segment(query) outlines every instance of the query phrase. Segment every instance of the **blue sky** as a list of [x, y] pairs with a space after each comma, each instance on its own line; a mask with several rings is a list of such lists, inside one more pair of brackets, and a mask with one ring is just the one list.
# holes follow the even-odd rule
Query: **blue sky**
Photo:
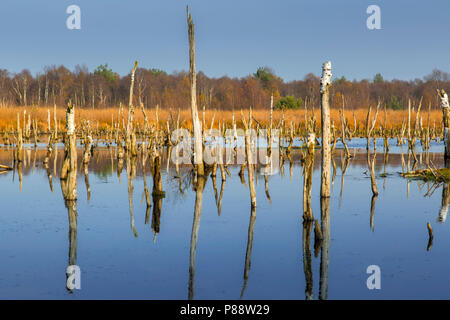
[[[197, 68], [213, 78], [222, 76], [239, 77], [252, 73], [260, 66], [270, 66], [280, 76], [286, 80], [302, 79], [309, 71], [320, 75], [321, 65], [325, 60], [332, 60], [334, 76], [345, 76], [350, 79], [372, 78], [378, 71], [387, 79], [408, 79], [421, 78], [435, 68], [450, 72], [450, 18], [450, 1], [388, 0], [383, 1], [349, 0], [283, 0], [275, 1], [253, 0], [194, 0], [190, 1], [168, 0], [1, 0], [0, 5], [0, 67], [16, 73], [26, 68], [35, 73], [43, 70], [43, 66], [62, 64], [72, 70], [76, 64], [84, 64], [91, 70], [100, 64], [108, 63], [112, 69], [122, 75], [127, 74], [136, 58], [142, 67], [151, 68], [156, 67], [170, 72], [188, 69], [188, 50], [186, 16], [186, 4], [190, 5], [196, 31]], [[66, 8], [73, 4], [81, 7], [81, 30], [66, 29]], [[367, 7], [373, 3], [381, 7], [381, 30], [367, 30]]]

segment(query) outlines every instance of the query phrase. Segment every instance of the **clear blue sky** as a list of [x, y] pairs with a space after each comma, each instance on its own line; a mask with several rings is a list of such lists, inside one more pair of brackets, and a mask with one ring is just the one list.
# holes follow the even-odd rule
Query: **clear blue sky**
[[[426, 75], [435, 67], [450, 72], [450, 0], [414, 0], [283, 0], [275, 1], [253, 0], [194, 0], [190, 1], [166, 0], [0, 0], [0, 67], [16, 73], [27, 67], [32, 73], [40, 72], [45, 65], [64, 65], [72, 70], [75, 65], [84, 64], [91, 70], [100, 64], [108, 63], [112, 69], [122, 75], [128, 73], [135, 59], [139, 60], [142, 67], [156, 67], [170, 72], [188, 69], [188, 50], [186, 16], [186, 4], [190, 5], [196, 29], [197, 67], [209, 76], [218, 77], [225, 75], [240, 77], [254, 72], [258, 66], [269, 66], [286, 80], [301, 79], [309, 72], [320, 74], [321, 64], [326, 60], [332, 60], [334, 77], [344, 75], [349, 79], [372, 78], [378, 71], [387, 79], [412, 79]], [[81, 7], [81, 30], [67, 30], [66, 25], [66, 9], [71, 3]], [[370, 30], [366, 29], [367, 7], [372, 4], [380, 5], [382, 30]]]

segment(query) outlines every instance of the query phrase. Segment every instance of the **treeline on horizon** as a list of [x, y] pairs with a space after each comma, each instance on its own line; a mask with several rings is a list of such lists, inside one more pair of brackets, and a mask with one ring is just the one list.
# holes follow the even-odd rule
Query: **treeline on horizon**
[[[99, 66], [91, 73], [86, 66], [78, 66], [72, 71], [63, 66], [55, 66], [45, 67], [43, 72], [34, 76], [27, 70], [14, 74], [0, 68], [0, 106], [63, 106], [69, 101], [82, 108], [96, 108], [116, 107], [121, 103], [128, 106], [130, 75], [120, 76], [105, 64]], [[250, 107], [257, 109], [268, 109], [270, 105], [270, 96], [274, 96], [274, 105], [276, 109], [293, 109], [316, 108], [320, 105], [319, 100], [320, 96], [319, 89], [320, 78], [312, 73], [307, 74], [303, 79], [286, 82], [268, 67], [260, 67], [255, 73], [239, 78], [232, 78], [225, 76], [218, 78], [207, 77], [202, 71], [197, 73], [198, 104], [200, 108], [219, 110], [246, 109]], [[344, 77], [334, 79], [331, 88], [331, 99], [330, 103], [332, 108], [341, 108], [345, 100], [345, 109], [366, 109], [379, 101], [389, 109], [398, 110], [407, 109], [409, 99], [416, 107], [421, 99], [423, 108], [439, 108], [439, 102], [436, 89], [443, 89], [450, 93], [450, 74], [436, 69], [422, 79], [418, 78], [410, 81], [399, 80], [385, 81], [380, 73], [371, 80], [348, 80]], [[136, 74], [133, 104], [137, 106], [143, 105], [147, 108], [158, 106], [163, 109], [182, 109], [190, 107], [189, 74], [183, 71], [170, 74], [162, 70], [138, 68]]]

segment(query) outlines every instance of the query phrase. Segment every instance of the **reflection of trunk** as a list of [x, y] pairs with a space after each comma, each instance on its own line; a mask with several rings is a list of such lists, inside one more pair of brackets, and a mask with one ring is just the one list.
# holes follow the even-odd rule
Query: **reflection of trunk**
[[269, 202], [270, 205], [271, 203], [271, 199], [269, 191], [269, 184], [268, 186], [269, 179], [267, 174], [264, 175], [265, 183], [265, 190], [266, 196]]
[[319, 300], [326, 300], [328, 291], [328, 276], [329, 258], [330, 236], [330, 198], [321, 198], [321, 227], [323, 236], [321, 252], [320, 277]]
[[313, 221], [313, 214], [311, 204], [311, 195], [312, 183], [314, 163], [314, 155], [313, 148], [310, 148], [304, 164], [304, 168], [303, 177], [304, 175], [303, 184], [303, 220]]
[[[145, 223], [146, 225], [149, 221], [149, 217], [151, 205], [151, 203], [149, 191], [147, 184], [146, 177], [146, 156], [143, 160], [142, 166], [143, 174], [144, 190], [146, 201], [146, 208]], [[146, 154], [145, 152], [144, 150], [144, 154]]]
[[[77, 205], [76, 200], [68, 200], [64, 202], [68, 212], [69, 224], [69, 257], [68, 266], [77, 265]], [[71, 289], [67, 288], [69, 291], [73, 292]], [[66, 287], [67, 285], [67, 279], [66, 281]]]
[[448, 207], [450, 200], [450, 195], [449, 184], [447, 183], [443, 184], [442, 195], [441, 207], [439, 212], [438, 221], [439, 222], [443, 223], [446, 220], [448, 211]]
[[333, 189], [334, 182], [336, 175], [336, 165], [333, 154], [332, 154], [331, 158], [332, 162], [333, 172], [331, 182], [331, 186]]
[[119, 183], [121, 180], [121, 174], [123, 169], [124, 163], [123, 158], [119, 158], [118, 160], [117, 169], [117, 175], [119, 179]]
[[430, 224], [431, 223], [427, 223], [427, 227], [429, 235], [429, 240], [427, 246], [427, 251], [431, 251], [430, 250], [433, 243], [433, 237], [434, 239], [433, 232], [432, 228]]
[[378, 191], [377, 186], [375, 175], [375, 168], [376, 154], [375, 152], [371, 161], [370, 158], [370, 152], [368, 152], [367, 155], [367, 163], [370, 171], [371, 183], [371, 187], [373, 195], [378, 195]]
[[222, 202], [224, 190], [226, 183], [226, 179], [222, 179], [221, 188], [218, 203], [217, 201], [218, 214], [220, 217], [222, 206]]
[[20, 191], [22, 191], [23, 183], [22, 165], [22, 162], [19, 162], [17, 165], [18, 172], [19, 178]]
[[383, 175], [384, 173], [383, 186], [383, 190], [385, 190], [386, 186], [386, 169], [389, 159], [389, 154], [388, 152], [390, 151], [388, 151], [384, 153], [384, 167], [383, 171], [384, 169]]
[[52, 175], [50, 169], [47, 163], [45, 165], [46, 170], [49, 183], [50, 189], [53, 193], [53, 191]]
[[217, 188], [216, 177], [217, 176], [213, 175], [214, 171], [213, 172], [211, 175], [212, 180], [213, 188], [215, 198], [216, 206], [218, 202], [218, 193]]
[[[77, 204], [76, 200], [77, 190], [76, 191], [77, 186], [76, 182], [77, 174], [76, 165], [74, 169], [69, 167], [69, 171], [67, 173], [66, 179], [61, 179], [61, 188], [65, 203], [68, 212], [69, 222], [69, 259], [68, 264], [69, 266], [76, 265], [77, 253]], [[66, 286], [70, 292], [74, 292], [67, 287], [67, 278], [66, 281]], [[75, 194], [75, 198], [73, 197]], [[68, 274], [65, 275], [69, 276]]]
[[247, 286], [251, 264], [251, 260], [253, 241], [254, 230], [254, 226], [256, 218], [256, 207], [251, 207], [251, 212], [249, 225], [248, 234], [248, 239], [246, 253], [244, 272], [244, 282], [240, 298], [242, 298], [244, 294], [245, 290]]
[[371, 200], [370, 217], [370, 227], [373, 232], [374, 232], [374, 217], [375, 207], [377, 196], [378, 195], [373, 195]]
[[90, 200], [91, 192], [89, 180], [89, 174], [88, 165], [86, 162], [83, 166], [84, 168], [85, 182], [87, 194], [87, 199], [89, 203]]
[[160, 219], [162, 207], [162, 200], [165, 196], [165, 192], [162, 189], [162, 185], [160, 169], [160, 157], [156, 156], [154, 159], [153, 172], [153, 189], [152, 194], [153, 202], [152, 225], [152, 229], [154, 233], [156, 240], [156, 236], [160, 230]]
[[127, 156], [126, 161], [127, 159], [127, 167], [128, 189], [129, 206], [130, 216], [130, 222], [132, 231], [135, 237], [138, 237], [137, 230], [136, 232], [135, 225], [134, 217], [133, 204], [133, 196], [134, 190], [133, 181], [135, 177], [136, 173], [136, 158], [134, 157]]
[[155, 238], [156, 240], [156, 235], [159, 234], [160, 230], [160, 221], [162, 206], [162, 201], [163, 197], [159, 196], [153, 196], [153, 204], [152, 223], [152, 229], [154, 233]]
[[293, 162], [292, 155], [290, 154], [288, 154], [289, 164], [290, 176], [290, 180], [292, 183], [293, 177]]
[[346, 157], [344, 158], [341, 157], [341, 184], [340, 195], [340, 199], [342, 199], [344, 186], [344, 180], [345, 174], [349, 164], [350, 159]]
[[189, 276], [188, 299], [192, 300], [194, 297], [194, 286], [195, 272], [196, 250], [197, 242], [198, 238], [198, 234], [200, 223], [203, 196], [203, 192], [206, 181], [204, 175], [199, 175], [198, 178], [196, 188], [196, 194], [194, 214], [194, 218], [192, 228], [190, 248], [190, 257]]
[[304, 221], [303, 224], [302, 245], [303, 251], [303, 265], [305, 277], [306, 286], [305, 290], [305, 294], [306, 300], [313, 300], [313, 282], [312, 263], [310, 243], [311, 231], [312, 231], [313, 221]]

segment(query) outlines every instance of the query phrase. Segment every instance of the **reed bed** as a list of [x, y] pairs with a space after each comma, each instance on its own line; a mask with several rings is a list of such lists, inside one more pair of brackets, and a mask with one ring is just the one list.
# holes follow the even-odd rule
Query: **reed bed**
[[[25, 111], [27, 118], [29, 113], [32, 119], [36, 119], [39, 130], [47, 131], [48, 109], [51, 115], [51, 124], [53, 127], [53, 107], [15, 107], [0, 107], [0, 130], [5, 130], [12, 131], [16, 125], [17, 114], [19, 113], [22, 118]], [[88, 120], [94, 128], [98, 125], [98, 129], [110, 129], [112, 121], [116, 122], [118, 117], [119, 107], [114, 108], [94, 109], [89, 109], [77, 108], [75, 119], [77, 127], [81, 121]], [[294, 122], [297, 125], [304, 125], [305, 119], [305, 113], [307, 113], [306, 119], [310, 119], [313, 114], [313, 110], [273, 110], [273, 120], [275, 125], [279, 123], [283, 117], [286, 123]], [[174, 110], [158, 109], [158, 114], [159, 122], [163, 124], [172, 117], [176, 119], [180, 112], [180, 126], [190, 128], [192, 125], [190, 109]], [[386, 110], [386, 128], [391, 129], [398, 129], [402, 127], [402, 124], [407, 122], [408, 116], [408, 110]], [[205, 122], [209, 125], [214, 115], [215, 127], [217, 127], [219, 121], [230, 126], [232, 123], [232, 117], [233, 111], [229, 110], [205, 110]], [[350, 128], [354, 130], [354, 114], [356, 119], [357, 124], [363, 129], [367, 113], [366, 109], [344, 110], [345, 117], [348, 121]], [[253, 116], [257, 121], [263, 125], [267, 125], [270, 118], [270, 110], [253, 110]], [[431, 110], [430, 115], [430, 127], [440, 127], [442, 123], [442, 110]], [[65, 121], [65, 107], [56, 107], [56, 117], [58, 122], [58, 129], [63, 130]], [[339, 126], [339, 109], [331, 109], [331, 121], [337, 126]], [[145, 109], [150, 122], [155, 122], [156, 108]], [[135, 115], [135, 120], [140, 126], [144, 121], [144, 116], [140, 110], [136, 110]], [[424, 126], [427, 126], [428, 115], [426, 110], [422, 110], [421, 115]], [[314, 112], [314, 116], [317, 120], [317, 125], [320, 129], [320, 110], [318, 107]], [[378, 125], [384, 125], [384, 111], [380, 110], [378, 121]], [[236, 123], [241, 124], [240, 110], [235, 110]], [[127, 109], [125, 106], [122, 110], [122, 119], [127, 119]], [[201, 121], [203, 121], [203, 112], [201, 109], [199, 115]], [[248, 114], [247, 109], [243, 113]]]

